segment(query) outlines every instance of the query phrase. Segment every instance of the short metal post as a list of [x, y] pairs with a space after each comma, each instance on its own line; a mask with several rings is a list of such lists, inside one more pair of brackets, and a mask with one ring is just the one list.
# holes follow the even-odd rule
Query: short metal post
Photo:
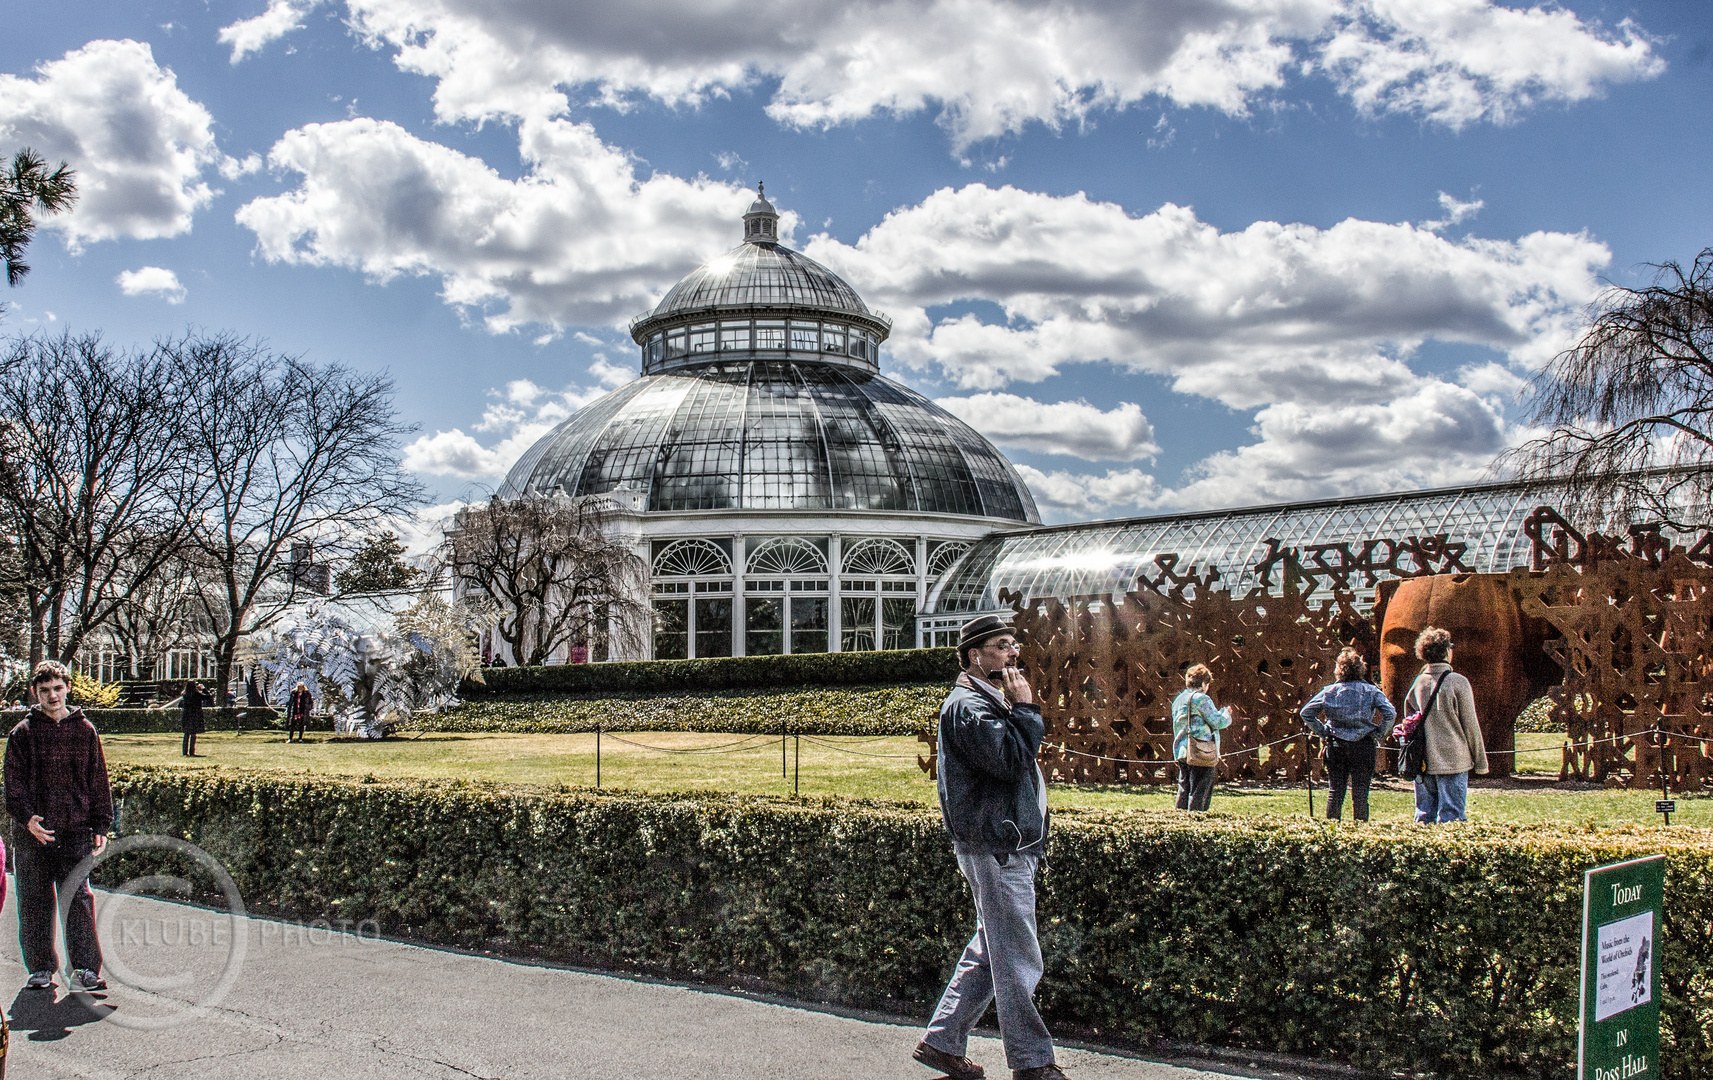
[[1307, 779], [1308, 795], [1308, 815], [1311, 820], [1315, 818], [1314, 789], [1312, 772], [1313, 762], [1313, 746], [1310, 736], [1305, 735], [1305, 774]]
[[800, 789], [800, 733], [794, 737], [793, 786], [795, 795], [799, 793]]
[[788, 739], [786, 725], [782, 718], [781, 731], [781, 771], [782, 779], [788, 775], [787, 750], [787, 745]]
[[[1666, 760], [1666, 753], [1668, 742], [1668, 737], [1666, 732], [1662, 727], [1659, 731], [1660, 760], [1659, 767], [1661, 782], [1661, 797], [1662, 803], [1670, 802], [1669, 783], [1669, 777]], [[1666, 825], [1671, 825], [1671, 811], [1663, 811]]]
[[601, 744], [602, 728], [598, 724], [596, 732], [597, 737], [596, 744], [596, 784], [598, 790], [601, 786]]

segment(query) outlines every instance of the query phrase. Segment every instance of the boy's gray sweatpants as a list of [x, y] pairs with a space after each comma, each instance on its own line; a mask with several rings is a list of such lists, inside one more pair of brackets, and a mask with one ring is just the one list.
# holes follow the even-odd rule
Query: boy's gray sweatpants
[[953, 1056], [965, 1056], [969, 1034], [991, 1004], [996, 1002], [999, 1026], [1010, 1070], [1024, 1070], [1054, 1063], [1055, 1055], [1050, 1035], [1033, 1002], [1033, 993], [1043, 973], [1043, 961], [1037, 937], [1034, 880], [1039, 856], [1012, 854], [1004, 867], [990, 854], [958, 854], [957, 864], [973, 890], [979, 923], [945, 990], [923, 1039], [931, 1046]]

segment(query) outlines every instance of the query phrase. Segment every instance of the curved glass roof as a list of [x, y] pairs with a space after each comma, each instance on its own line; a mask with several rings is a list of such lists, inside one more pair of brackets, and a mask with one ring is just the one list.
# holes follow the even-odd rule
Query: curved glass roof
[[1258, 586], [1277, 592], [1284, 577], [1280, 561], [1262, 578], [1269, 556], [1292, 548], [1302, 568], [1325, 583], [1344, 574], [1351, 588], [1366, 589], [1375, 581], [1427, 564], [1441, 572], [1500, 572], [1531, 563], [1532, 547], [1522, 525], [1536, 507], [1560, 502], [1561, 489], [1553, 484], [1499, 483], [1362, 497], [1117, 520], [992, 534], [982, 539], [931, 589], [923, 615], [1008, 610], [998, 597], [1005, 588], [1029, 598], [1117, 595], [1130, 591], [1140, 574], [1159, 581], [1164, 568], [1154, 560], [1158, 555], [1177, 554], [1172, 572], [1183, 577], [1193, 568], [1203, 576], [1211, 566], [1220, 572], [1216, 586], [1240, 595]]
[[510, 471], [498, 494], [507, 497], [559, 489], [572, 496], [606, 493], [624, 485], [647, 493], [646, 510], [776, 509], [904, 511], [964, 515], [1021, 522], [1040, 522], [1032, 495], [1008, 461], [980, 434], [920, 394], [883, 378], [825, 362], [721, 361], [679, 372], [645, 375], [584, 407], [529, 449]]
[[774, 243], [745, 242], [727, 253], [707, 262], [679, 281], [647, 318], [651, 321], [676, 313], [697, 311], [713, 307], [767, 307], [790, 306], [874, 318], [853, 288], [835, 273], [806, 256]]

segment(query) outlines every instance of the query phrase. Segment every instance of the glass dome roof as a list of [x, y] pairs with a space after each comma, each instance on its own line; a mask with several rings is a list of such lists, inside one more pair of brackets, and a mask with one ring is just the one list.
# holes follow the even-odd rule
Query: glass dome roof
[[782, 360], [722, 360], [688, 370], [643, 376], [584, 407], [533, 446], [512, 468], [498, 494], [508, 497], [561, 490], [572, 496], [606, 493], [622, 486], [646, 493], [646, 511], [756, 509], [893, 511], [964, 515], [1033, 523], [1040, 521], [1032, 496], [1008, 461], [980, 434], [924, 397], [894, 382], [835, 364]]
[[820, 312], [874, 318], [856, 291], [835, 273], [806, 256], [774, 243], [747, 241], [731, 251], [699, 267], [676, 284], [646, 319], [650, 321], [678, 313], [686, 314], [715, 307], [775, 307], [790, 306], [815, 309]]

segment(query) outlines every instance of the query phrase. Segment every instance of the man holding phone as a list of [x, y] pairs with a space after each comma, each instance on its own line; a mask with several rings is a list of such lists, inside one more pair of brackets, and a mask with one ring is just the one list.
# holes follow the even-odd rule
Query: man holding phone
[[957, 651], [962, 671], [940, 712], [937, 751], [938, 794], [944, 822], [951, 835], [957, 862], [973, 893], [978, 922], [913, 1058], [958, 1080], [981, 1080], [985, 1071], [966, 1056], [969, 1033], [991, 1004], [995, 1004], [1008, 1064], [1016, 1080], [1066, 1080], [1055, 1062], [1054, 1045], [1032, 997], [1044, 969], [1036, 928], [1034, 877], [1045, 846], [1048, 822], [1045, 781], [1036, 760], [1044, 734], [1044, 723], [1024, 674], [1016, 666], [1018, 647], [1014, 632], [998, 616], [976, 617], [962, 627]]

